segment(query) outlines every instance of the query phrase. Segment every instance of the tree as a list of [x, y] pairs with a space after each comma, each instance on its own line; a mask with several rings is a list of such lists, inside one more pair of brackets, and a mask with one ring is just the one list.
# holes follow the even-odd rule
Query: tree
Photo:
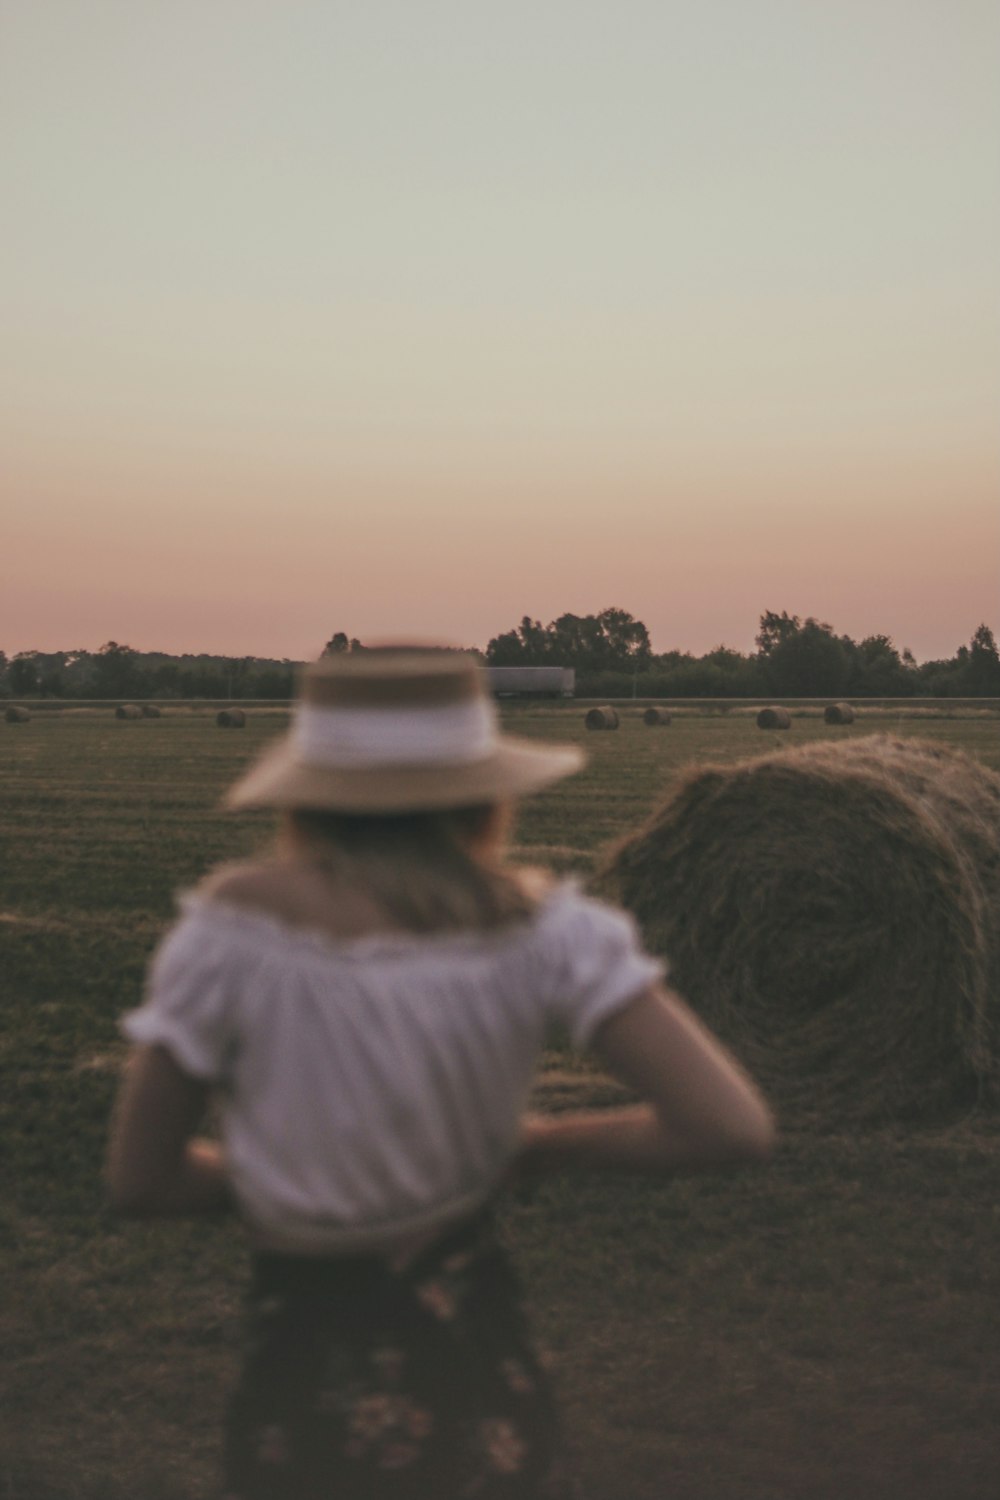
[[362, 647], [360, 641], [354, 638], [349, 638], [345, 632], [339, 630], [328, 641], [321, 654], [327, 656], [360, 651]]
[[541, 666], [549, 664], [571, 667], [581, 673], [632, 672], [646, 669], [653, 657], [647, 627], [625, 610], [611, 606], [594, 615], [563, 614], [546, 627], [526, 614], [518, 627], [490, 640], [485, 654], [488, 664], [498, 666]]
[[652, 654], [648, 630], [644, 623], [636, 619], [628, 612], [616, 607], [603, 609], [596, 617], [609, 659], [613, 663], [634, 670], [642, 670], [649, 664]]
[[10, 690], [16, 697], [36, 692], [39, 684], [39, 676], [34, 652], [24, 652], [16, 655], [8, 667], [7, 679]]
[[885, 697], [897, 697], [910, 696], [916, 689], [916, 680], [913, 667], [906, 664], [889, 636], [880, 634], [867, 637], [857, 645], [846, 638], [842, 638], [850, 663], [850, 673], [847, 685], [849, 691], [860, 696]]
[[77, 649], [64, 654], [64, 691], [67, 696], [83, 697], [92, 696], [94, 664], [93, 654], [83, 649]]
[[539, 621], [533, 620], [527, 615], [522, 618], [517, 632], [523, 646], [525, 665], [544, 665], [550, 653], [552, 627], [543, 627]]
[[982, 623], [974, 633], [968, 649], [967, 673], [970, 690], [974, 695], [991, 696], [1000, 695], [1000, 655], [992, 630]]
[[522, 619], [519, 626], [491, 639], [486, 648], [486, 660], [491, 666], [536, 666], [545, 665], [549, 654], [551, 626], [547, 629], [526, 615]]
[[96, 697], [122, 697], [136, 692], [141, 680], [137, 653], [127, 645], [122, 645], [112, 640], [103, 645], [93, 659], [93, 683]]
[[779, 645], [799, 632], [801, 628], [801, 622], [798, 616], [789, 616], [784, 610], [780, 615], [771, 611], [766, 611], [760, 618], [760, 625], [756, 639], [759, 655], [769, 657]]
[[176, 661], [159, 661], [150, 674], [150, 691], [152, 695], [163, 698], [171, 698], [180, 696], [179, 685], [181, 673], [180, 664]]
[[764, 669], [758, 656], [745, 656], [730, 647], [719, 645], [700, 659], [703, 664], [716, 670], [721, 674], [717, 696], [731, 696], [752, 697], [765, 690]]
[[843, 692], [847, 684], [850, 663], [843, 644], [834, 634], [830, 626], [809, 618], [802, 627], [789, 632], [766, 653], [766, 678], [771, 689], [776, 695], [794, 697], [817, 696], [834, 696]]
[[253, 679], [253, 691], [252, 696], [264, 699], [277, 699], [290, 698], [294, 695], [295, 665], [287, 661], [283, 664], [271, 664], [258, 671]]
[[486, 651], [487, 664], [504, 667], [523, 665], [523, 644], [517, 631], [513, 629], [489, 640]]
[[959, 697], [964, 695], [968, 689], [967, 674], [967, 662], [963, 659], [962, 654], [968, 655], [967, 648], [961, 647], [955, 658], [932, 660], [922, 663], [919, 669], [920, 692], [930, 697]]
[[225, 690], [227, 698], [241, 698], [250, 696], [247, 689], [247, 683], [248, 675], [252, 668], [254, 659], [250, 657], [224, 658], [222, 665], [222, 670], [225, 682]]

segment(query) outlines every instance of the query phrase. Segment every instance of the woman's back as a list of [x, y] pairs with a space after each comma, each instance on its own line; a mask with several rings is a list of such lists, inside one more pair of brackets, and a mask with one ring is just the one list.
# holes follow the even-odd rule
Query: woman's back
[[610, 1012], [659, 976], [661, 965], [641, 954], [630, 921], [566, 885], [552, 885], [526, 918], [489, 928], [414, 933], [391, 926], [369, 893], [336, 891], [326, 873], [299, 862], [275, 861], [223, 871], [183, 901], [183, 916], [153, 962], [147, 1004], [126, 1023], [133, 1041], [169, 1046], [192, 1075], [217, 1086], [231, 1185], [257, 1244], [305, 1254], [394, 1247], [479, 1207], [495, 1190], [518, 1148], [521, 1120], [547, 1025], [561, 1021], [581, 1044]]

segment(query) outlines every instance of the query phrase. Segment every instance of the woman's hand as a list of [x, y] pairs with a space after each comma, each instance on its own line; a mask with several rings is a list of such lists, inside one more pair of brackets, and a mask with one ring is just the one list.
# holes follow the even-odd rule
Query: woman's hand
[[649, 1102], [621, 1108], [524, 1116], [520, 1142], [511, 1170], [515, 1180], [573, 1168], [612, 1169], [656, 1174], [704, 1169], [764, 1159], [773, 1147], [775, 1131], [772, 1115], [760, 1092], [720, 1042], [707, 1031], [678, 996], [658, 985], [639, 995], [605, 1022], [595, 1037], [595, 1048], [614, 1076]]

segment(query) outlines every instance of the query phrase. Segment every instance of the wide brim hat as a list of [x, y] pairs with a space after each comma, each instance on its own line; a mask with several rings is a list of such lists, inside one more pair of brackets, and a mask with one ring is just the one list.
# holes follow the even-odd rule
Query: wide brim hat
[[397, 648], [338, 654], [305, 666], [290, 730], [265, 752], [227, 792], [223, 804], [232, 809], [255, 807], [389, 814], [489, 803], [533, 792], [580, 769], [585, 759], [581, 748], [502, 734], [485, 673], [474, 656], [464, 652]]

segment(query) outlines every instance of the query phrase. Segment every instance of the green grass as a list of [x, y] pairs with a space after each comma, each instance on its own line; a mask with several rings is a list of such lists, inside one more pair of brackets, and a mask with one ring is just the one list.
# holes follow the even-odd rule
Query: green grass
[[[505, 1229], [527, 1279], [534, 1318], [552, 1361], [589, 1500], [834, 1500], [995, 1500], [1000, 1462], [1000, 1346], [996, 1262], [1000, 1223], [1000, 1127], [980, 1117], [929, 1130], [786, 1135], [772, 1164], [754, 1172], [662, 1183], [574, 1178], [517, 1190], [503, 1206]], [[171, 915], [173, 894], [218, 860], [246, 853], [268, 836], [269, 818], [220, 814], [218, 796], [248, 758], [285, 723], [281, 714], [253, 714], [245, 731], [218, 732], [212, 716], [177, 712], [158, 721], [118, 722], [102, 714], [42, 714], [0, 733], [0, 1404], [0, 1500], [199, 1500], [213, 1494], [220, 1414], [238, 1356], [245, 1253], [232, 1224], [121, 1225], [106, 1212], [98, 1174], [121, 1051], [116, 1018], [138, 999], [147, 956]], [[868, 716], [847, 729], [828, 729], [818, 717], [798, 717], [784, 735], [757, 731], [752, 715], [678, 715], [668, 728], [648, 729], [628, 710], [618, 733], [586, 734], [579, 707], [510, 708], [517, 731], [585, 743], [589, 769], [525, 806], [517, 832], [517, 854], [585, 875], [602, 845], [641, 819], [680, 764], [753, 755], [773, 745], [887, 729], [952, 743], [1000, 768], [996, 719]], [[616, 1090], [585, 1062], [551, 1053], [537, 1093], [544, 1108], [607, 1101]]]

